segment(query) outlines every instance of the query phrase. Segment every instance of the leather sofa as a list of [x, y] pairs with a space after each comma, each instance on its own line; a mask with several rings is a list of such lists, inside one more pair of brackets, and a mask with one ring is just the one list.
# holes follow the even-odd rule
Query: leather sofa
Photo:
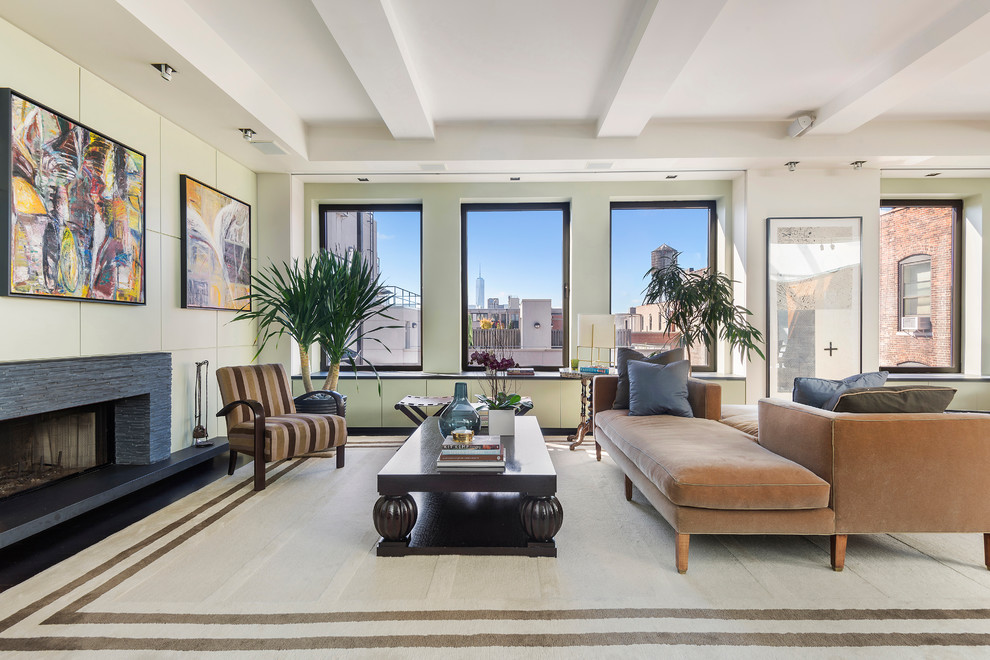
[[838, 571], [843, 569], [847, 534], [899, 532], [984, 532], [985, 561], [990, 563], [990, 482], [983, 482], [990, 463], [990, 414], [870, 415], [830, 412], [773, 398], [759, 401], [759, 439], [719, 421], [722, 415], [719, 385], [696, 379], [688, 380], [689, 401], [695, 417], [629, 416], [626, 410], [612, 410], [617, 376], [599, 376], [594, 379], [593, 402], [596, 449], [604, 447], [625, 475], [626, 499], [631, 499], [634, 485], [676, 531], [676, 570], [687, 572], [690, 534], [769, 534], [830, 535], [831, 566]]

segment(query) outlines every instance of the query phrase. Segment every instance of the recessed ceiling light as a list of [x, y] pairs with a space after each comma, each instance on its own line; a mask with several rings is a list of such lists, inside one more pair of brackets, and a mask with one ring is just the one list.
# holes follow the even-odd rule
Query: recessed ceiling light
[[369, 180], [369, 178], [365, 177], [357, 177], [357, 180], [360, 182], [368, 182]]
[[676, 179], [678, 175], [674, 174], [669, 174], [664, 177], [667, 179]]
[[933, 177], [938, 176], [942, 173], [940, 172], [932, 172], [927, 174], [926, 173], [925, 177]]
[[519, 181], [520, 179], [521, 178], [517, 176], [515, 177], [510, 177], [510, 181]]
[[799, 161], [790, 161], [784, 164], [788, 168], [788, 170], [792, 172], [795, 171], [796, 167], [799, 163]]
[[242, 134], [243, 139], [248, 142], [251, 142], [256, 135], [257, 135], [256, 131], [250, 128], [240, 128], [238, 129]]

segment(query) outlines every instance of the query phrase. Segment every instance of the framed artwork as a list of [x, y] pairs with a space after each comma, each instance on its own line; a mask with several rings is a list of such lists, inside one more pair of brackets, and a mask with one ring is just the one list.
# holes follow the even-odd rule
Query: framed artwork
[[250, 309], [248, 302], [238, 299], [251, 293], [251, 210], [249, 205], [186, 175], [180, 175], [182, 244], [182, 259], [181, 268], [183, 275], [182, 308], [231, 310]]
[[4, 156], [0, 161], [0, 192], [9, 216], [1, 225], [3, 249], [0, 264], [4, 280], [0, 293], [4, 295], [133, 304], [145, 304], [145, 155], [9, 89], [0, 89], [0, 130], [4, 137]]
[[861, 217], [833, 217], [829, 218], [767, 218], [767, 276], [768, 284], [767, 315], [768, 397], [790, 397], [795, 376], [841, 379], [862, 371], [861, 337], [862, 289]]

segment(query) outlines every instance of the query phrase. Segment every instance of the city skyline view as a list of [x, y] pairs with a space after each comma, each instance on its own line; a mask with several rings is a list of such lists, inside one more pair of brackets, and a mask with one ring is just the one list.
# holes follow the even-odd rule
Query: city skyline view
[[[468, 304], [485, 308], [488, 298], [497, 298], [504, 306], [510, 295], [521, 299], [550, 298], [552, 307], [561, 307], [562, 260], [563, 256], [562, 215], [558, 209], [470, 211], [468, 215]], [[627, 313], [630, 307], [641, 304], [651, 252], [665, 243], [682, 253], [678, 263], [685, 268], [705, 268], [708, 264], [708, 210], [703, 208], [620, 208], [612, 210], [611, 235], [611, 313]], [[376, 211], [374, 212], [378, 233], [378, 250], [384, 284], [419, 292], [421, 287], [420, 264], [420, 213], [413, 211]], [[485, 282], [485, 300], [477, 301], [475, 284], [479, 269]], [[525, 242], [511, 239], [525, 235]]]

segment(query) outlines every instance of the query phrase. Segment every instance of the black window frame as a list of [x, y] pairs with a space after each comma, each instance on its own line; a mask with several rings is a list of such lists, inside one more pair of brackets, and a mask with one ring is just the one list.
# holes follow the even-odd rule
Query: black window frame
[[[709, 213], [708, 248], [708, 268], [717, 268], [717, 235], [718, 221], [717, 204], [715, 200], [657, 200], [655, 201], [614, 201], [610, 203], [609, 216], [609, 309], [611, 314], [612, 304], [612, 262], [613, 212], [617, 209], [707, 209]], [[718, 359], [717, 346], [708, 346], [707, 352], [710, 359], [706, 365], [691, 365], [692, 372], [702, 372], [713, 373], [717, 371]]]
[[484, 367], [469, 364], [468, 339], [468, 331], [471, 317], [468, 305], [468, 284], [469, 274], [467, 270], [468, 257], [467, 250], [467, 231], [468, 213], [475, 211], [497, 211], [558, 210], [562, 212], [562, 337], [561, 364], [556, 366], [533, 366], [535, 372], [557, 372], [560, 368], [569, 364], [569, 307], [570, 287], [569, 283], [570, 265], [570, 201], [565, 202], [485, 203], [461, 203], [461, 339], [460, 346], [462, 371], [482, 371]]
[[[402, 371], [423, 372], [423, 343], [422, 339], [425, 335], [423, 307], [423, 205], [419, 203], [371, 203], [349, 204], [327, 203], [318, 205], [319, 233], [319, 250], [327, 250], [327, 213], [337, 211], [355, 211], [359, 212], [390, 211], [414, 211], [419, 213], [419, 224], [420, 246], [419, 254], [420, 270], [420, 314], [419, 327], [421, 339], [419, 349], [419, 360], [417, 364], [385, 365], [355, 364], [358, 372], [372, 371], [387, 372], [395, 372]], [[326, 353], [321, 349], [321, 370], [325, 372], [329, 370]]]
[[[906, 374], [911, 373], [921, 374], [938, 373], [962, 373], [960, 324], [962, 285], [962, 265], [964, 252], [962, 226], [964, 207], [962, 199], [932, 199], [881, 199], [879, 208], [898, 207], [952, 207], [953, 214], [951, 244], [952, 248], [952, 288], [950, 322], [950, 327], [952, 366], [942, 367], [888, 366], [880, 365], [881, 369], [890, 373]], [[898, 288], [897, 293], [898, 315], [897, 328], [901, 326], [900, 316], [901, 310], [900, 259], [898, 265]], [[880, 257], [878, 248], [878, 262]]]

